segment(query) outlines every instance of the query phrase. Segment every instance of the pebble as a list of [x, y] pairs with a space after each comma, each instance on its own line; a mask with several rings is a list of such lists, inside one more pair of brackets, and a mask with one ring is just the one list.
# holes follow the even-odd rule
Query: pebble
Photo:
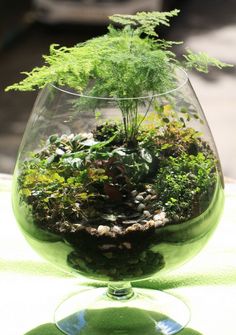
[[155, 221], [153, 220], [151, 220], [147, 222], [147, 224], [150, 228], [151, 227], [155, 226]]
[[148, 210], [144, 210], [143, 213], [145, 217], [150, 217], [151, 215], [149, 211]]
[[82, 230], [83, 228], [82, 224], [73, 224], [73, 226], [71, 228], [71, 232], [75, 232], [79, 230]]
[[141, 220], [137, 222], [141, 223], [143, 225], [147, 223], [147, 220]]
[[119, 234], [120, 232], [121, 234], [122, 230], [119, 226], [114, 225], [116, 226], [113, 226], [112, 231]]
[[141, 224], [135, 223], [137, 224], [133, 224], [133, 225], [128, 227], [127, 229], [126, 227], [126, 232], [129, 232], [141, 230], [142, 226]]
[[137, 195], [135, 199], [138, 201], [142, 202], [144, 199], [144, 197], [143, 196], [139, 194], [140, 195]]
[[88, 233], [93, 235], [97, 233], [97, 232], [96, 228], [88, 227], [85, 229]]
[[138, 221], [134, 220], [124, 220], [122, 223], [125, 225], [131, 225], [136, 223]]
[[144, 210], [145, 209], [145, 205], [141, 203], [140, 203], [137, 208], [138, 211], [140, 212]]
[[109, 233], [110, 232], [110, 228], [109, 226], [99, 225], [97, 229], [97, 231], [99, 234], [100, 235], [105, 235]]
[[152, 197], [150, 194], [146, 196], [144, 200], [146, 202], [150, 201]]
[[138, 193], [137, 190], [133, 190], [131, 193], [131, 194], [134, 198]]
[[155, 190], [154, 190], [150, 188], [149, 189], [148, 187], [147, 192], [153, 195], [157, 194], [156, 193]]
[[159, 220], [163, 221], [164, 220], [166, 215], [165, 212], [161, 212], [158, 214], [154, 215], [153, 219], [155, 220], [153, 221], [158, 221]]

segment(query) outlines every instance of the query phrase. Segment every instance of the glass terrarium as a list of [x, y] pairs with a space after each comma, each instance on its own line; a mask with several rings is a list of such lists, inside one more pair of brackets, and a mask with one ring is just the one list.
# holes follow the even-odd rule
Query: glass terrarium
[[[38, 96], [21, 145], [14, 175], [13, 198], [14, 213], [26, 239], [39, 254], [64, 270], [107, 283], [109, 288], [94, 288], [71, 297], [57, 308], [55, 318], [57, 325], [64, 333], [72, 335], [84, 334], [103, 335], [113, 334], [132, 335], [151, 334], [175, 334], [187, 324], [189, 319], [188, 309], [181, 301], [162, 292], [140, 289], [133, 291], [130, 282], [159, 275], [182, 264], [197, 254], [209, 239], [219, 220], [223, 205], [223, 180], [218, 155], [206, 120], [185, 71], [174, 64], [165, 61], [154, 65], [146, 72], [143, 58], [135, 63], [121, 61], [112, 52], [112, 67], [106, 58], [98, 69], [96, 62], [97, 77], [90, 75], [82, 92], [75, 90], [70, 61], [67, 65], [66, 80], [57, 79], [46, 85]], [[145, 55], [133, 51], [137, 46], [127, 26], [122, 33], [134, 43], [129, 56], [134, 54], [136, 60]], [[53, 48], [51, 63], [59, 56], [67, 57], [67, 49], [59, 50], [58, 55]], [[112, 68], [122, 75], [114, 79], [108, 69]], [[30, 78], [40, 76], [37, 69]], [[116, 35], [113, 30], [112, 35], [117, 43]], [[151, 77], [145, 82], [143, 75]], [[41, 73], [46, 78], [44, 67]], [[139, 47], [143, 50], [143, 39]]]

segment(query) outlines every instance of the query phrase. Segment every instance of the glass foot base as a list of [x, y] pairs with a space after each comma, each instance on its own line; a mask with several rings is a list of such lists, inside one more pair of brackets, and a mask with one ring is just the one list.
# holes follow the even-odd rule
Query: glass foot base
[[171, 335], [177, 333], [186, 326], [189, 321], [190, 315], [188, 307], [180, 300], [169, 294], [159, 291], [144, 289], [135, 289], [135, 293], [127, 299], [112, 299], [108, 293], [106, 288], [92, 288], [77, 294], [69, 298], [60, 304], [55, 313], [55, 322], [58, 328], [64, 333], [70, 335], [142, 335], [146, 334], [151, 335], [155, 335], [159, 334], [166, 335]]

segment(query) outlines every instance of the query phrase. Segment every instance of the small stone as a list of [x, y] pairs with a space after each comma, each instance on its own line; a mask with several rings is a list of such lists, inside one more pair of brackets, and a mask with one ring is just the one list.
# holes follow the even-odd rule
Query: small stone
[[156, 214], [157, 215], [154, 215], [153, 219], [155, 220], [153, 221], [157, 221], [162, 220], [162, 218], [160, 214]]
[[150, 228], [151, 227], [155, 226], [155, 221], [153, 220], [151, 220], [147, 222], [147, 224]]
[[122, 230], [119, 226], [116, 225], [112, 227], [112, 231], [118, 234], [119, 234], [123, 231]]
[[134, 198], [138, 193], [137, 190], [133, 190], [131, 193], [131, 194]]
[[149, 211], [148, 210], [144, 210], [143, 213], [145, 217], [150, 217], [151, 215]]
[[144, 200], [144, 202], [147, 202], [151, 200], [152, 196], [150, 194], [146, 196]]
[[141, 212], [145, 209], [145, 205], [141, 203], [140, 203], [137, 208], [138, 211]]
[[149, 193], [152, 195], [156, 195], [155, 189], [154, 191], [152, 188], [148, 188], [147, 191]]
[[83, 228], [82, 224], [73, 224], [71, 228], [71, 232], [75, 232], [83, 229]]
[[97, 229], [98, 234], [101, 235], [106, 235], [110, 232], [110, 228], [109, 226], [99, 225]]
[[153, 216], [155, 217], [152, 218], [156, 221], [159, 220], [164, 220], [166, 216], [166, 213], [163, 211], [161, 211], [161, 212]]
[[137, 224], [133, 224], [133, 225], [128, 227], [127, 229], [126, 227], [126, 232], [131, 232], [141, 230], [142, 226], [141, 224], [135, 223]]
[[85, 229], [88, 233], [93, 235], [97, 233], [97, 232], [96, 228], [89, 227], [85, 227], [87, 228]]
[[139, 194], [140, 195], [137, 195], [135, 199], [138, 201], [142, 202], [144, 199], [144, 197], [143, 196]]
[[138, 221], [134, 220], [124, 220], [122, 223], [125, 225], [132, 225], [136, 223]]
[[147, 220], [142, 220], [138, 221], [139, 223], [143, 225], [147, 223]]
[[151, 200], [156, 200], [157, 199], [157, 195], [153, 195], [152, 197], [151, 195]]

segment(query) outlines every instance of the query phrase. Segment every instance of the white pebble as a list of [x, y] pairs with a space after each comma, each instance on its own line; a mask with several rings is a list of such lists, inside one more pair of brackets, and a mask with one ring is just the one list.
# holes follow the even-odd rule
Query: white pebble
[[163, 211], [159, 213], [155, 215], [154, 215], [153, 219], [155, 220], [153, 221], [160, 221], [162, 223], [166, 222], [166, 213]]
[[145, 205], [141, 203], [140, 203], [137, 208], [138, 211], [140, 212], [144, 210], [145, 209]]
[[150, 194], [146, 196], [144, 200], [146, 202], [150, 200], [151, 200], [152, 196]]
[[120, 227], [115, 225], [114, 227], [113, 225], [112, 231], [116, 233], [121, 233], [121, 231], [122, 231]]
[[138, 193], [137, 190], [133, 190], [131, 193], [131, 194], [134, 198]]
[[135, 199], [138, 201], [141, 201], [141, 203], [144, 199], [145, 198], [141, 195], [137, 195]]
[[110, 227], [109, 226], [99, 225], [97, 229], [97, 230], [100, 235], [104, 235], [109, 233], [110, 231]]
[[151, 216], [150, 212], [148, 210], [144, 210], [143, 212], [144, 216], [149, 217]]

